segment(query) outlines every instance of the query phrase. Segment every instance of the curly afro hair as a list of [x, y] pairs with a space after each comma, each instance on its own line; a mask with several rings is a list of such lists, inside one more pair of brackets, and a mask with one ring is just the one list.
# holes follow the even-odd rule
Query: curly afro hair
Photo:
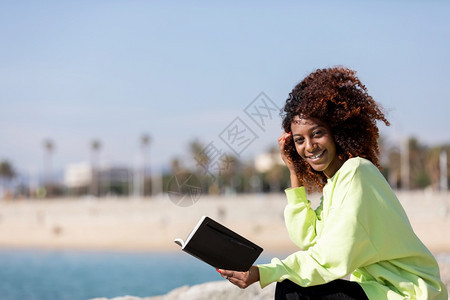
[[[334, 68], [319, 69], [309, 75], [302, 81], [294, 87], [287, 100], [282, 113], [282, 126], [286, 132], [290, 132], [294, 117], [300, 115], [304, 118], [313, 117], [326, 122], [330, 127], [336, 146], [336, 152], [340, 159], [344, 161], [357, 156], [368, 159], [380, 169], [378, 157], [379, 153], [378, 141], [379, 133], [376, 121], [382, 121], [388, 126], [390, 125], [380, 107], [368, 93], [366, 88], [356, 76], [356, 72], [344, 67], [339, 66]], [[309, 164], [301, 158], [296, 151], [292, 137], [289, 137], [284, 150], [288, 158], [293, 162], [298, 179], [309, 191], [322, 191], [327, 179], [323, 173], [313, 170]]]

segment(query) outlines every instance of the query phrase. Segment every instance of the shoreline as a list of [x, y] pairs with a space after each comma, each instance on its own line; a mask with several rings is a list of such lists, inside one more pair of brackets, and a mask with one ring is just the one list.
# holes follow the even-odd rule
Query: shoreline
[[[185, 239], [202, 215], [207, 215], [263, 247], [265, 252], [274, 253], [286, 253], [299, 250], [290, 240], [284, 222], [283, 212], [286, 203], [284, 194], [260, 194], [262, 195], [202, 196], [199, 201], [189, 207], [178, 207], [171, 202], [167, 195], [158, 198], [134, 199], [104, 198], [100, 199], [64, 199], [36, 200], [32, 199], [8, 201], [0, 201], [0, 249], [12, 248], [23, 249], [61, 249], [88, 251], [166, 252], [178, 252], [180, 247], [172, 241], [176, 238]], [[418, 191], [414, 192], [396, 192], [407, 213], [413, 228], [417, 235], [433, 253], [450, 252], [450, 232], [445, 228], [450, 228], [450, 198], [448, 194]], [[318, 205], [319, 199], [318, 194], [310, 197], [313, 207]]]

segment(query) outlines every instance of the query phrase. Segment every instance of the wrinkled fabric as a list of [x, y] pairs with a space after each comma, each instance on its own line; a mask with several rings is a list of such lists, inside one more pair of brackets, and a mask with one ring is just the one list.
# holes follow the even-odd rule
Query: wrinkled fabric
[[350, 275], [350, 280], [358, 282], [366, 293], [369, 299], [447, 299], [447, 291], [440, 278], [438, 265], [434, 257], [414, 233], [404, 210], [397, 198], [381, 173], [370, 161], [358, 157], [347, 160], [334, 176], [328, 180], [324, 188], [320, 206], [314, 210], [307, 199], [304, 187], [287, 189], [286, 193], [288, 201], [284, 214], [290, 238], [301, 250], [292, 254], [283, 260], [275, 258], [268, 264], [259, 265], [260, 285], [264, 287], [273, 282], [288, 279], [303, 287], [323, 284]]

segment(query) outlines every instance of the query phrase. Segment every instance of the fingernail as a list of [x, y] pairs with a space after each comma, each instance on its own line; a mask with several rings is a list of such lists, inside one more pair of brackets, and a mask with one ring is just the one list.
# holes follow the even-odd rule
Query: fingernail
[[217, 269], [216, 270], [217, 272], [222, 273], [221, 270]]
[[283, 141], [285, 141], [285, 139], [287, 138], [283, 137]]

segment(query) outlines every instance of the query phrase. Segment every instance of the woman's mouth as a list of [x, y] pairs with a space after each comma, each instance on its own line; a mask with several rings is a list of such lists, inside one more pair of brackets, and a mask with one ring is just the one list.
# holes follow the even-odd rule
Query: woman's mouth
[[307, 159], [311, 161], [316, 161], [320, 159], [322, 157], [323, 157], [324, 154], [326, 150], [324, 150], [320, 152], [311, 156], [306, 156]]

